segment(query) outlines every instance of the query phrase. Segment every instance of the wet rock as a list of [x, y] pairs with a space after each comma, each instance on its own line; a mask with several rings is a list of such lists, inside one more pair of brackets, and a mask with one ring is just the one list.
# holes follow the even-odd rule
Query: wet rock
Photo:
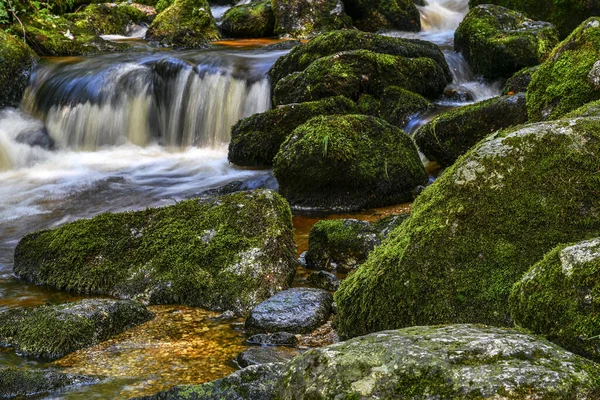
[[200, 385], [195, 385], [177, 386], [163, 392], [158, 393], [152, 396], [140, 398], [137, 400], [270, 400], [274, 400], [273, 395], [273, 388], [280, 376], [283, 364], [263, 364], [250, 366], [234, 373], [227, 377]]
[[411, 59], [403, 57], [377, 53], [365, 50], [356, 50], [336, 54], [318, 59], [303, 71], [286, 76], [278, 82], [274, 90], [273, 101], [275, 105], [287, 104], [318, 100], [323, 98], [342, 95], [356, 102], [362, 94], [369, 94], [379, 97], [383, 96], [385, 89], [391, 86], [396, 86], [428, 98], [434, 98], [442, 94], [445, 87], [449, 82], [446, 78], [442, 69], [435, 61], [429, 58], [417, 58]]
[[569, 112], [581, 107], [587, 103], [600, 99], [600, 92], [589, 78], [590, 74], [594, 71], [596, 63], [600, 58], [600, 18], [595, 17], [589, 19], [583, 23], [566, 39], [557, 46], [551, 55], [532, 76], [532, 81], [528, 87], [527, 100], [529, 119], [536, 121], [559, 118]]
[[596, 378], [600, 370], [599, 366], [546, 341], [511, 330], [474, 325], [456, 325], [440, 327], [415, 327], [394, 331], [379, 332], [307, 352], [284, 366], [282, 376], [275, 389], [275, 399], [330, 399], [339, 398], [391, 400], [401, 398], [408, 394], [413, 398], [468, 399], [533, 398], [595, 398], [600, 395], [600, 385]]
[[35, 53], [25, 44], [16, 38], [0, 30], [0, 59], [2, 62], [0, 65], [0, 82], [3, 82], [0, 88], [0, 108], [7, 107], [15, 107], [19, 105], [24, 91], [29, 81], [30, 75], [39, 59]]
[[41, 370], [2, 366], [0, 369], [0, 398], [6, 399], [45, 395], [57, 390], [72, 386], [96, 383], [98, 379], [93, 377], [81, 375], [68, 374], [52, 370]]
[[339, 30], [320, 35], [306, 43], [296, 47], [288, 54], [278, 59], [269, 71], [273, 89], [277, 82], [286, 76], [295, 72], [301, 72], [318, 59], [344, 51], [348, 51], [365, 49], [375, 53], [387, 54], [409, 58], [429, 58], [435, 61], [444, 72], [444, 75], [448, 81], [452, 80], [449, 68], [444, 56], [439, 47], [432, 43], [421, 40], [396, 38], [353, 30]]
[[235, 193], [237, 192], [260, 189], [267, 189], [277, 191], [278, 189], [278, 183], [272, 172], [270, 172], [264, 175], [256, 177], [256, 176], [250, 178], [242, 181], [234, 181], [223, 186], [205, 191], [200, 194], [200, 197], [204, 197], [217, 196]]
[[40, 129], [30, 130], [25, 130], [20, 132], [16, 135], [15, 140], [19, 143], [27, 144], [32, 147], [40, 147], [44, 149], [51, 150], [54, 146], [54, 141], [49, 135], [48, 130], [44, 127]]
[[586, 104], [583, 106], [567, 114], [566, 114], [564, 118], [568, 118], [591, 117], [600, 117], [600, 99]]
[[284, 37], [291, 37], [301, 39], [306, 39], [316, 36], [321, 33], [339, 29], [352, 28], [352, 20], [344, 13], [344, 6], [341, 0], [272, 0], [273, 11], [275, 15], [275, 34]]
[[360, 97], [358, 102], [358, 106], [361, 113], [378, 117], [397, 127], [404, 128], [414, 116], [422, 113], [434, 107], [429, 101], [422, 96], [399, 87], [392, 86], [385, 89], [382, 95], [379, 99], [367, 94]]
[[510, 311], [515, 323], [537, 334], [543, 335], [551, 341], [571, 351], [596, 361], [600, 361], [600, 315], [596, 293], [600, 290], [600, 238], [556, 247], [530, 269], [512, 288], [510, 299]]
[[231, 140], [229, 145], [228, 160], [236, 165], [253, 167], [272, 166], [274, 158], [282, 144], [298, 126], [319, 115], [346, 114], [357, 113], [356, 104], [345, 97], [339, 96], [312, 102], [308, 102], [283, 106], [240, 120], [231, 130]]
[[207, 0], [175, 0], [172, 5], [167, 8], [156, 17], [150, 26], [146, 34], [145, 39], [155, 44], [177, 48], [200, 48], [205, 47], [212, 41], [219, 39], [219, 34]]
[[523, 92], [523, 93], [527, 92], [528, 87], [531, 82], [533, 74], [538, 70], [540, 66], [537, 66], [525, 68], [517, 72], [511, 77], [507, 80], [502, 91], [502, 95], [516, 94], [517, 93]]
[[273, 13], [270, 0], [235, 6], [224, 14], [221, 25], [221, 29], [225, 37], [240, 38], [253, 38], [270, 37], [274, 36], [275, 17]]
[[370, 254], [366, 262], [354, 273], [344, 280], [335, 295], [337, 310], [337, 327], [341, 337], [351, 337], [382, 330], [410, 326], [457, 322], [474, 322], [508, 326], [512, 323], [508, 314], [508, 297], [511, 288], [529, 268], [559, 243], [568, 243], [596, 235], [600, 228], [600, 221], [597, 216], [600, 205], [595, 177], [590, 173], [600, 161], [600, 121], [596, 118], [581, 118], [525, 125], [503, 130], [486, 137], [448, 169], [414, 201], [410, 218], [392, 232], [388, 238]]
[[471, 9], [458, 28], [455, 33], [455, 50], [462, 52], [476, 74], [480, 74], [487, 78], [508, 77], [521, 69], [539, 64], [546, 59], [558, 41], [558, 31], [549, 23], [529, 19], [523, 14], [503, 7], [492, 5], [483, 5]]
[[353, 20], [354, 25], [360, 30], [372, 32], [391, 29], [405, 31], [413, 31], [417, 32], [421, 30], [420, 14], [413, 0], [343, 0], [347, 13]]
[[414, 135], [415, 142], [419, 148], [429, 160], [435, 161], [440, 165], [446, 167], [451, 165], [463, 154], [485, 137], [498, 130], [527, 122], [527, 109], [525, 92], [517, 94], [499, 97], [455, 109], [442, 113], [420, 128]]
[[286, 332], [278, 332], [271, 334], [257, 334], [250, 337], [246, 340], [249, 344], [258, 345], [285, 346], [294, 346], [298, 343], [298, 339], [296, 335]]
[[300, 354], [300, 350], [287, 347], [263, 346], [251, 347], [247, 350], [241, 353], [234, 361], [242, 368], [249, 367], [247, 366], [275, 363], [282, 363], [290, 361], [291, 359]]
[[315, 271], [308, 276], [307, 281], [315, 287], [329, 291], [335, 291], [338, 289], [341, 282], [339, 278], [338, 279], [336, 275], [326, 271]]
[[63, 17], [73, 22], [80, 28], [93, 32], [98, 35], [112, 34], [125, 35], [128, 33], [132, 25], [151, 22], [145, 13], [139, 9], [131, 5], [127, 4], [103, 3], [105, 4], [91, 4], [85, 7], [83, 11], [72, 14], [65, 14]]
[[151, 304], [182, 304], [223, 311], [231, 310], [241, 315], [290, 284], [297, 266], [296, 247], [293, 237], [290, 208], [283, 198], [270, 190], [249, 191], [199, 201], [194, 199], [180, 202], [172, 206], [118, 214], [106, 213], [91, 219], [79, 220], [55, 229], [32, 233], [22, 239], [15, 250], [15, 274], [28, 281], [74, 292], [111, 295], [122, 298], [133, 298]]
[[153, 318], [154, 314], [139, 303], [128, 300], [83, 300], [77, 302], [58, 305], [50, 305], [31, 308], [14, 308], [0, 313], [0, 342], [14, 348], [20, 354], [48, 360], [58, 359], [77, 350], [91, 346]]
[[263, 302], [252, 310], [246, 320], [245, 327], [248, 332], [253, 333], [275, 332], [308, 333], [314, 330], [327, 321], [331, 312], [332, 296], [325, 290], [306, 288], [293, 288], [281, 292]]
[[292, 49], [297, 46], [302, 44], [302, 41], [298, 40], [283, 40], [285, 41], [280, 41], [266, 46], [265, 45], [264, 50], [288, 50]]
[[387, 217], [380, 219], [373, 224], [383, 237], [383, 238], [387, 238], [393, 231], [404, 223], [410, 216], [410, 214], [402, 214], [398, 215], [391, 215]]
[[317, 117], [298, 127], [282, 146], [274, 161], [274, 172], [280, 184], [280, 191], [295, 209], [306, 208], [324, 210], [352, 210], [396, 204], [412, 199], [412, 189], [419, 185], [427, 183], [427, 177], [413, 142], [404, 132], [382, 120], [369, 116], [351, 115]]

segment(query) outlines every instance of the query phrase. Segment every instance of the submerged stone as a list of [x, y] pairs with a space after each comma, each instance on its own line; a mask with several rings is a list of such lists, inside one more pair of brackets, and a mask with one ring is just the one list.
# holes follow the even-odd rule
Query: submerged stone
[[539, 262], [534, 265], [512, 288], [510, 299], [510, 311], [515, 323], [537, 334], [543, 335], [549, 340], [571, 351], [600, 362], [600, 300], [598, 296], [600, 289], [600, 238], [567, 245], [561, 245], [552, 250]]
[[485, 138], [447, 170], [414, 201], [410, 218], [392, 232], [388, 238], [370, 254], [366, 262], [344, 281], [335, 295], [338, 315], [337, 326], [341, 336], [350, 337], [387, 329], [418, 325], [472, 322], [504, 325], [511, 324], [508, 309], [508, 298], [511, 288], [534, 263], [559, 243], [571, 242], [597, 234], [600, 224], [597, 214], [600, 209], [600, 199], [596, 194], [598, 185], [594, 173], [600, 160], [600, 119], [584, 118], [526, 125], [500, 131]]
[[344, 6], [341, 0], [272, 0], [273, 11], [275, 15], [275, 34], [285, 37], [291, 37], [301, 39], [305, 39], [313, 37], [325, 32], [341, 29], [352, 28], [352, 21], [344, 11]]
[[488, 78], [507, 77], [523, 68], [539, 64], [546, 59], [559, 40], [557, 31], [550, 23], [530, 20], [523, 14], [503, 7], [492, 5], [481, 5], [470, 10], [455, 32], [455, 49], [462, 52], [476, 74], [480, 74]]
[[88, 384], [92, 384], [98, 382], [98, 378], [87, 376], [63, 373], [58, 371], [22, 368], [2, 366], [0, 369], [0, 398], [5, 399], [20, 398], [32, 396], [41, 396], [68, 387]]
[[0, 88], [0, 108], [5, 107], [15, 107], [19, 105], [24, 91], [28, 83], [31, 73], [39, 59], [32, 49], [16, 38], [0, 30], [0, 82], [3, 82]]
[[474, 104], [461, 107], [442, 113], [424, 125], [415, 133], [414, 138], [417, 145], [427, 158], [445, 167], [452, 165], [458, 158], [485, 137], [498, 130], [527, 122], [526, 93], [515, 94], [491, 99]]
[[48, 305], [31, 308], [14, 308], [0, 313], [0, 343], [6, 346], [14, 347], [17, 352], [23, 355], [50, 360], [57, 359], [82, 348], [89, 347], [153, 318], [154, 314], [139, 303], [128, 300], [83, 300], [77, 302], [58, 305]]
[[284, 366], [281, 377], [275, 388], [274, 399], [369, 399], [392, 400], [410, 397], [418, 399], [526, 399], [593, 398], [600, 396], [600, 385], [597, 380], [600, 366], [564, 350], [544, 340], [512, 330], [474, 325], [456, 325], [437, 327], [417, 327], [375, 333], [307, 352]]
[[333, 299], [331, 295], [326, 290], [307, 288], [293, 288], [281, 292], [261, 303], [251, 311], [245, 322], [245, 329], [251, 333], [279, 332], [300, 333], [309, 333], [325, 323], [330, 315]]
[[200, 201], [195, 199], [183, 201], [171, 206], [117, 214], [105, 213], [91, 219], [76, 221], [55, 229], [36, 232], [22, 239], [15, 250], [15, 274], [28, 281], [78, 293], [102, 294], [137, 299], [150, 304], [182, 304], [217, 310], [230, 310], [242, 314], [273, 294], [288, 287], [296, 271], [296, 246], [293, 238], [290, 208], [283, 198], [270, 190], [258, 190], [250, 192], [241, 192]]

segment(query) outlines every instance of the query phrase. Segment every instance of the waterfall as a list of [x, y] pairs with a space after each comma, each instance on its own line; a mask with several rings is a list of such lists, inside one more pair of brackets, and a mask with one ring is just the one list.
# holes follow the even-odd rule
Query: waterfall
[[446, 31], [454, 31], [458, 26], [468, 11], [468, 0], [427, 0], [426, 6], [418, 6], [421, 16], [421, 23], [423, 31], [429, 32]]

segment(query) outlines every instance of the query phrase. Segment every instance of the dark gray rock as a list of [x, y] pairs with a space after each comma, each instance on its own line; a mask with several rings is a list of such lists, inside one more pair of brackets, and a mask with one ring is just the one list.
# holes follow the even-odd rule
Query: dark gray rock
[[281, 292], [261, 303], [252, 310], [246, 320], [245, 327], [248, 332], [252, 333], [275, 332], [307, 333], [311, 332], [326, 322], [331, 312], [331, 307], [333, 300], [331, 294], [324, 290], [307, 288], [293, 288]]
[[295, 346], [298, 342], [298, 338], [293, 334], [286, 332], [278, 332], [271, 334], [257, 334], [252, 336], [247, 339], [247, 343], [255, 345], [287, 346]]
[[98, 382], [98, 378], [87, 376], [62, 373], [57, 371], [49, 370], [35, 370], [13, 367], [3, 367], [0, 367], [0, 399], [21, 398], [27, 396], [42, 395], [60, 389], [71, 386], [78, 385], [90, 384]]
[[525, 68], [517, 72], [511, 77], [507, 80], [502, 91], [502, 95], [514, 94], [522, 92], [527, 92], [528, 87], [532, 80], [532, 75], [539, 69], [539, 65], [533, 67]]
[[286, 347], [262, 346], [252, 347], [238, 355], [235, 359], [235, 362], [242, 368], [254, 365], [288, 362], [296, 356], [302, 353], [297, 349]]
[[316, 271], [307, 277], [307, 281], [316, 287], [322, 289], [330, 291], [335, 291], [338, 289], [341, 282], [339, 278], [334, 274], [330, 272], [326, 271]]

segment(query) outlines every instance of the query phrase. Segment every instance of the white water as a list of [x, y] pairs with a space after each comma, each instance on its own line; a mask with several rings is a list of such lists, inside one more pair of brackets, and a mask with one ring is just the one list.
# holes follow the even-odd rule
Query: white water
[[119, 41], [136, 40], [144, 38], [146, 33], [148, 29], [148, 25], [142, 24], [144, 25], [133, 25], [128, 28], [128, 33], [125, 35], [109, 34], [99, 36], [104, 40], [113, 41]]

